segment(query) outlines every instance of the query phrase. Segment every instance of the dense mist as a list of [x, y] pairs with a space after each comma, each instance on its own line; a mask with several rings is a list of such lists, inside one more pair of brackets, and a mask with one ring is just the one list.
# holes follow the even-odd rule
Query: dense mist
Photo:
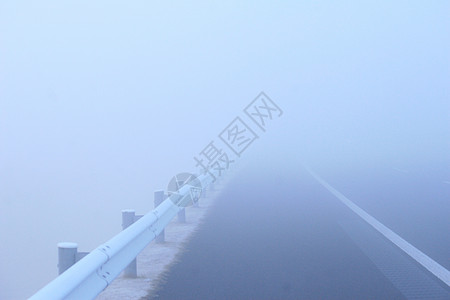
[[[237, 115], [254, 127], [258, 138], [238, 160], [241, 164], [258, 162], [261, 169], [270, 161], [268, 172], [284, 172], [286, 166], [307, 164], [319, 170], [351, 177], [354, 171], [383, 166], [400, 170], [432, 165], [450, 169], [450, 38], [450, 4], [445, 1], [365, 1], [317, 2], [313, 1], [255, 2], [229, 1], [225, 3], [138, 1], [131, 2], [107, 1], [45, 1], [0, 1], [0, 299], [21, 299], [31, 295], [57, 275], [57, 243], [61, 241], [78, 242], [80, 251], [89, 251], [121, 230], [120, 210], [131, 208], [142, 214], [153, 208], [153, 191], [165, 188], [173, 175], [197, 170], [194, 158], [212, 141], [220, 141], [219, 135]], [[244, 110], [262, 90], [284, 111], [262, 131], [246, 117]]]

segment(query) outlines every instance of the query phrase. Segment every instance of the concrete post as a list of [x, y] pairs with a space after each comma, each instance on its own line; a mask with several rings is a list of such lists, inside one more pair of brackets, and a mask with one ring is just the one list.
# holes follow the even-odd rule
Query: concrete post
[[[165, 194], [163, 190], [159, 190], [154, 192], [154, 206], [155, 208], [161, 204], [165, 199]], [[160, 234], [156, 237], [156, 243], [163, 243], [165, 240], [165, 230], [163, 229]]]
[[[122, 226], [123, 230], [124, 230], [135, 222], [135, 211], [130, 209], [127, 210], [123, 210], [122, 213]], [[137, 276], [137, 266], [136, 259], [134, 259], [124, 270], [124, 276], [127, 277], [132, 278], [136, 278]]]
[[[178, 212], [178, 221], [181, 223], [185, 223], [186, 221], [185, 207]], [[177, 183], [177, 188], [179, 189], [184, 185], [184, 181], [182, 180], [178, 180]]]
[[57, 244], [58, 248], [58, 272], [59, 276], [61, 274], [75, 264], [77, 260], [77, 253], [78, 245], [75, 243], [66, 242], [62, 242]]
[[178, 221], [181, 223], [185, 223], [186, 221], [186, 219], [185, 208], [181, 209], [178, 213]]
[[201, 193], [199, 194], [197, 199], [194, 200], [197, 200], [193, 203], [193, 207], [198, 208], [199, 206], [200, 199], [201, 197]]

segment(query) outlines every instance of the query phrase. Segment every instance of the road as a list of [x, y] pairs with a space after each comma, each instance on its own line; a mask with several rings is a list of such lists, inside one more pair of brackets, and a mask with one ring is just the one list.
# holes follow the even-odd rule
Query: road
[[[238, 173], [222, 192], [199, 231], [186, 247], [177, 264], [170, 269], [156, 294], [150, 295], [149, 299], [366, 299], [450, 299], [450, 293], [447, 287], [372, 228], [321, 185], [301, 166], [280, 168], [276, 166], [267, 166], [263, 169], [249, 168]], [[449, 268], [450, 239], [447, 234], [450, 224], [445, 212], [449, 210], [450, 189], [445, 182], [446, 171], [439, 167], [431, 168], [424, 173], [422, 168], [416, 167], [409, 170], [400, 170], [393, 168], [382, 168], [342, 174], [337, 171], [320, 174], [334, 187], [386, 225], [446, 268]]]

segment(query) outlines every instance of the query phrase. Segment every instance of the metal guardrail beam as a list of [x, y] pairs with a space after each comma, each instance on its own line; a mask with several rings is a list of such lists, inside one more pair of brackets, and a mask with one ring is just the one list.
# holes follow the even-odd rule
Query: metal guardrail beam
[[[46, 300], [71, 299], [75, 300], [86, 299], [93, 299], [109, 285], [136, 257], [143, 249], [161, 233], [168, 224], [189, 201], [191, 201], [192, 193], [191, 186], [188, 184], [180, 188], [179, 192], [173, 194], [153, 210], [148, 213], [124, 230], [102, 245], [98, 247], [83, 258], [32, 296], [29, 300]], [[197, 178], [200, 182], [203, 189], [207, 187], [213, 180], [213, 176], [206, 174], [201, 175]]]

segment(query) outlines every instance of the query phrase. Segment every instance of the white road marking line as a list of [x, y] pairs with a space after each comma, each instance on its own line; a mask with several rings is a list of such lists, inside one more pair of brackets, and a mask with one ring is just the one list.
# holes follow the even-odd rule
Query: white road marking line
[[342, 194], [331, 186], [320, 177], [308, 168], [306, 168], [309, 173], [323, 186], [354, 212], [374, 228], [402, 250], [417, 262], [420, 264], [448, 286], [450, 287], [450, 271], [413, 246], [390, 229], [363, 210]]

